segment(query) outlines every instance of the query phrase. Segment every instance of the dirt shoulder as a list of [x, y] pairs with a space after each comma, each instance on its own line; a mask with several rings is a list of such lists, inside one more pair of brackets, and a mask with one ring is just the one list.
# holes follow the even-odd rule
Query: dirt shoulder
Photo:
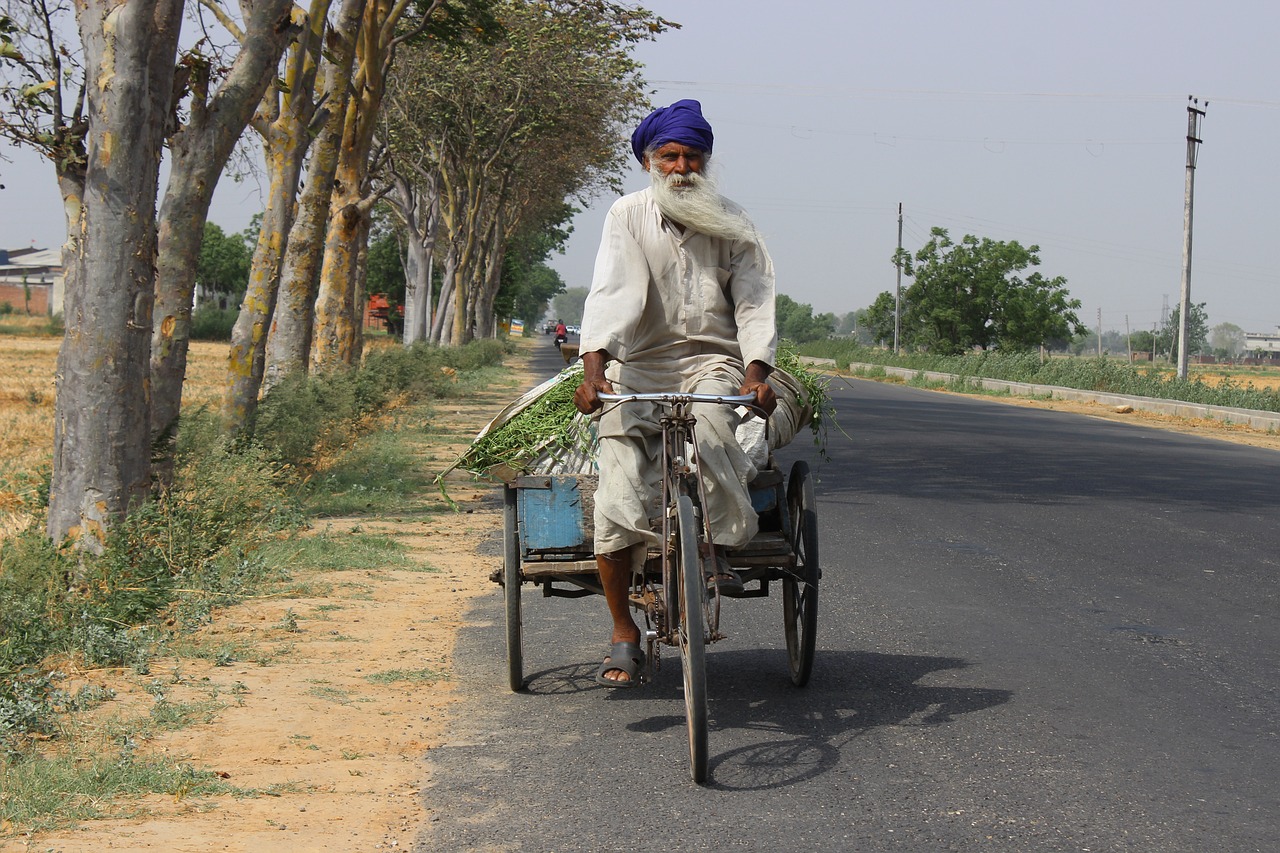
[[[455, 475], [448, 488], [459, 512], [438, 512], [413, 520], [326, 519], [315, 523], [316, 531], [392, 534], [409, 549], [415, 570], [295, 571], [293, 581], [311, 594], [249, 601], [217, 612], [200, 639], [241, 651], [229, 665], [192, 658], [156, 659], [145, 677], [123, 670], [85, 674], [88, 680], [114, 689], [118, 695], [82, 723], [106, 727], [108, 718], [148, 713], [160, 689], [174, 706], [207, 708], [204, 720], [176, 731], [156, 734], [137, 751], [216, 771], [228, 784], [257, 792], [254, 796], [154, 797], [119, 804], [122, 812], [145, 812], [146, 816], [90, 821], [73, 830], [22, 835], [0, 834], [0, 850], [79, 851], [126, 850], [204, 851], [350, 851], [410, 849], [423, 821], [424, 756], [443, 739], [455, 689], [450, 670], [455, 638], [472, 599], [491, 590], [494, 559], [476, 555], [476, 544], [501, 528], [500, 491]], [[473, 398], [437, 403], [432, 424], [442, 439], [424, 452], [433, 470], [444, 468], [467, 444], [478, 428], [532, 383], [523, 353], [515, 358], [511, 380]]]
[[[0, 850], [79, 851], [126, 850], [204, 851], [352, 851], [411, 849], [427, 817], [423, 805], [424, 757], [445, 738], [455, 694], [451, 668], [455, 637], [473, 600], [494, 589], [488, 577], [498, 558], [477, 556], [477, 545], [502, 527], [499, 494], [495, 487], [473, 485], [459, 475], [449, 488], [460, 510], [415, 520], [333, 520], [318, 522], [317, 530], [391, 533], [408, 547], [415, 562], [435, 570], [378, 570], [296, 573], [312, 595], [249, 601], [218, 612], [204, 639], [256, 650], [227, 666], [192, 658], [156, 660], [148, 677], [117, 671], [88, 674], [93, 681], [111, 686], [119, 696], [98, 713], [144, 712], [154, 701], [157, 682], [172, 703], [208, 703], [207, 719], [176, 731], [158, 734], [139, 750], [219, 772], [229, 784], [260, 792], [250, 797], [153, 797], [121, 806], [147, 812], [146, 816], [87, 822], [73, 830], [6, 837]], [[464, 448], [477, 429], [535, 380], [517, 356], [511, 382], [469, 399], [439, 403], [433, 420], [443, 439], [429, 450], [429, 463], [441, 468]], [[988, 397], [1000, 403], [1070, 412], [1279, 450], [1280, 437], [1220, 424], [1116, 410], [1094, 404]]]

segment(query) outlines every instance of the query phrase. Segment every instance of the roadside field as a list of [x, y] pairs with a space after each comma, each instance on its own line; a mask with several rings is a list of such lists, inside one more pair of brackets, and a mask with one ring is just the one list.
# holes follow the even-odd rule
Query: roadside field
[[[20, 509], [24, 501], [24, 492], [33, 488], [39, 472], [49, 466], [52, 454], [56, 363], [61, 337], [40, 333], [32, 318], [9, 318], [7, 324], [25, 319], [33, 334], [0, 334], [0, 540], [26, 523]], [[192, 342], [184, 394], [184, 407], [206, 404], [218, 406], [225, 383], [227, 344], [214, 342]]]

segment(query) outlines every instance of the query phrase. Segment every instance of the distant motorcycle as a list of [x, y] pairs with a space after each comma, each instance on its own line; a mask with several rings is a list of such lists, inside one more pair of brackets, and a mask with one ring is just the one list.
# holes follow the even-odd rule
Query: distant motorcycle
[[563, 333], [558, 333], [554, 339], [554, 343], [558, 351], [560, 349], [561, 345], [567, 341], [567, 334]]

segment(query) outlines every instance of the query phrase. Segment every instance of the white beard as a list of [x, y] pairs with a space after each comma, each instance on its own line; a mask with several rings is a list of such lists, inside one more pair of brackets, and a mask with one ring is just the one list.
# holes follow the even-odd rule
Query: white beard
[[650, 170], [653, 197], [661, 213], [667, 218], [696, 232], [730, 240], [746, 240], [754, 237], [754, 228], [746, 218], [726, 208], [711, 178], [698, 173], [663, 175], [655, 165]]

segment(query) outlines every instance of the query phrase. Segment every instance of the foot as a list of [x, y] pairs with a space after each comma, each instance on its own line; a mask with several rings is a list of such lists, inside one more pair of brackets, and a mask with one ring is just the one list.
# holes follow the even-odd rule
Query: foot
[[645, 661], [645, 655], [638, 645], [638, 637], [636, 641], [625, 640], [613, 642], [609, 655], [605, 657], [597, 671], [595, 678], [597, 683], [610, 687], [631, 687], [638, 684], [640, 671]]
[[722, 552], [717, 549], [713, 559], [703, 556], [703, 568], [709, 585], [714, 585], [721, 594], [730, 596], [742, 593], [744, 589], [744, 584], [741, 578], [730, 566], [727, 559]]

